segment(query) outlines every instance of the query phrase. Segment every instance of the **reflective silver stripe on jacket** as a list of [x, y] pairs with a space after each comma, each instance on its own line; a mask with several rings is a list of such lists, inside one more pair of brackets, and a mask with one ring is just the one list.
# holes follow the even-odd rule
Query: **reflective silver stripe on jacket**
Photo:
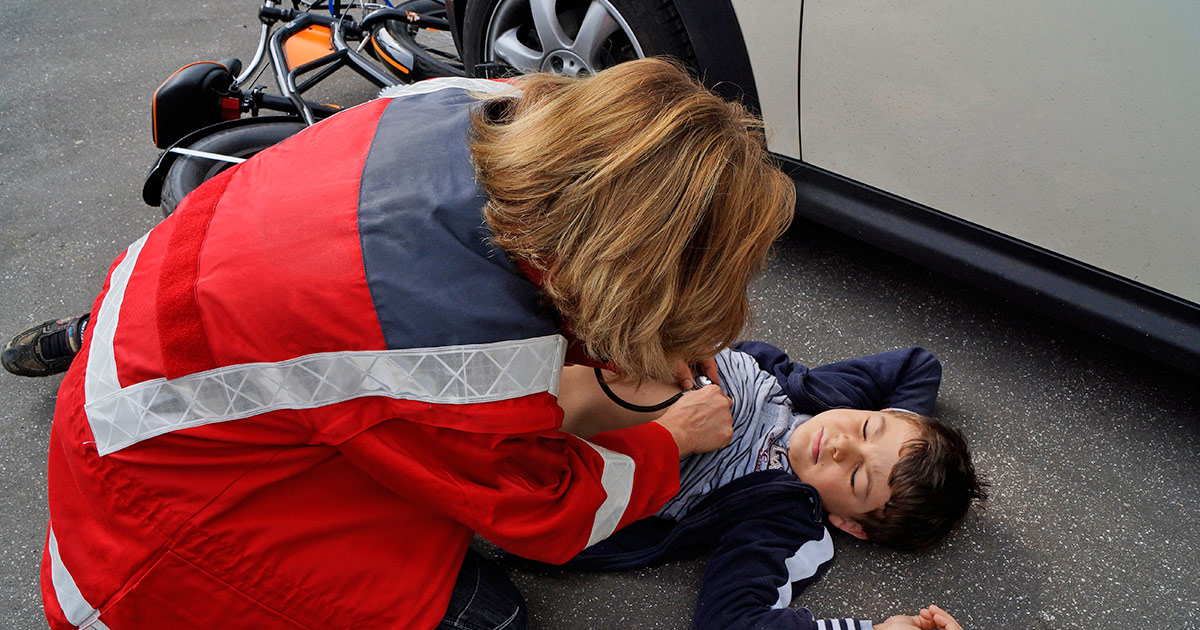
[[367, 396], [378, 396], [440, 404], [471, 404], [510, 399], [545, 392], [557, 396], [567, 343], [560, 335], [481, 344], [397, 350], [317, 353], [275, 363], [254, 363], [222, 367], [169, 380], [162, 377], [121, 388], [117, 375], [113, 341], [124, 291], [145, 237], [130, 247], [123, 262], [112, 272], [109, 289], [95, 318], [85, 383], [85, 411], [101, 456], [161, 434], [286, 409], [310, 409]]
[[120, 308], [127, 284], [141, 250], [149, 235], [148, 233], [127, 248], [125, 256], [120, 264], [110, 274], [109, 289], [102, 301], [98, 315], [91, 319], [92, 338], [85, 377], [85, 402], [90, 403], [120, 389], [115, 359], [112, 349]]
[[69, 623], [81, 629], [110, 630], [99, 618], [99, 611], [89, 604], [81, 593], [74, 579], [61, 560], [55, 535], [51, 527], [48, 544], [51, 563], [51, 580], [58, 603]]
[[617, 528], [625, 512], [632, 494], [636, 465], [631, 457], [583, 440], [583, 442], [596, 451], [604, 459], [604, 467], [601, 477], [601, 483], [607, 495], [606, 499], [596, 512], [591, 533], [586, 546], [590, 546], [610, 536]]
[[235, 420], [283, 409], [310, 409], [367, 396], [378, 396], [440, 404], [471, 404], [509, 399], [544, 392], [557, 395], [566, 342], [560, 335], [552, 335], [533, 339], [464, 346], [399, 350], [319, 353], [276, 363], [259, 363], [228, 366], [169, 380], [162, 377], [115, 390], [84, 404], [100, 455], [105, 455], [141, 441], [171, 431]]

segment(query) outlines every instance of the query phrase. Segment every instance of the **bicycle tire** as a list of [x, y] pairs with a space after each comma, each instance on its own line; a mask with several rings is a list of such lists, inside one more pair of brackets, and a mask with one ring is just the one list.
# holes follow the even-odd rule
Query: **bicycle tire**
[[[469, 76], [460, 63], [454, 59], [443, 58], [430, 52], [414, 39], [412, 29], [409, 24], [398, 20], [389, 20], [372, 28], [369, 36], [372, 45], [366, 48], [367, 53], [385, 63], [390, 71], [406, 81], [415, 81], [444, 76]], [[396, 9], [445, 18], [445, 6], [434, 0], [410, 0], [397, 6]], [[412, 56], [411, 60], [407, 59], [408, 54]], [[402, 66], [407, 72], [401, 71]]]

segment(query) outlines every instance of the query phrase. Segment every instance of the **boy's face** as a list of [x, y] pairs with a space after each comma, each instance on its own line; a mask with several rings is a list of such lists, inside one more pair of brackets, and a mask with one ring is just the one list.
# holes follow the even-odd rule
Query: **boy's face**
[[830, 514], [830, 523], [860, 538], [866, 537], [858, 523], [858, 517], [884, 506], [892, 496], [888, 480], [906, 442], [919, 437], [917, 428], [910, 422], [883, 411], [833, 409], [817, 415], [797, 427], [789, 441], [788, 458], [795, 474], [818, 491], [824, 507]]

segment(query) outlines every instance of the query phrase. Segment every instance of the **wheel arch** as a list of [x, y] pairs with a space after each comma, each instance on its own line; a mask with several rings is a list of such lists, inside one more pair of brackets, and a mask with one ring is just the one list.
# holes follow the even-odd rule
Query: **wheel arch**
[[732, 4], [729, 0], [711, 0], [703, 2], [675, 2], [675, 7], [686, 30], [696, 57], [697, 70], [704, 84], [726, 99], [740, 101], [758, 114], [761, 108], [752, 67], [741, 28]]

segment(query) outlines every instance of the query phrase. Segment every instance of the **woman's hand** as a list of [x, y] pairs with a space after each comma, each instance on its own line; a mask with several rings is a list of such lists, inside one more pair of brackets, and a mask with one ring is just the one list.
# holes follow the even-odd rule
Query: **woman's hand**
[[[694, 386], [692, 366], [681, 359], [673, 364], [672, 369], [678, 384], [685, 391], [691, 390]], [[718, 371], [714, 357], [710, 357], [701, 360], [696, 364], [702, 374], [708, 377], [713, 384], [719, 385]]]
[[691, 454], [711, 451], [728, 445], [732, 437], [732, 420], [730, 409], [732, 402], [717, 385], [708, 385], [699, 390], [687, 392], [656, 421], [670, 432], [676, 443], [681, 458]]

